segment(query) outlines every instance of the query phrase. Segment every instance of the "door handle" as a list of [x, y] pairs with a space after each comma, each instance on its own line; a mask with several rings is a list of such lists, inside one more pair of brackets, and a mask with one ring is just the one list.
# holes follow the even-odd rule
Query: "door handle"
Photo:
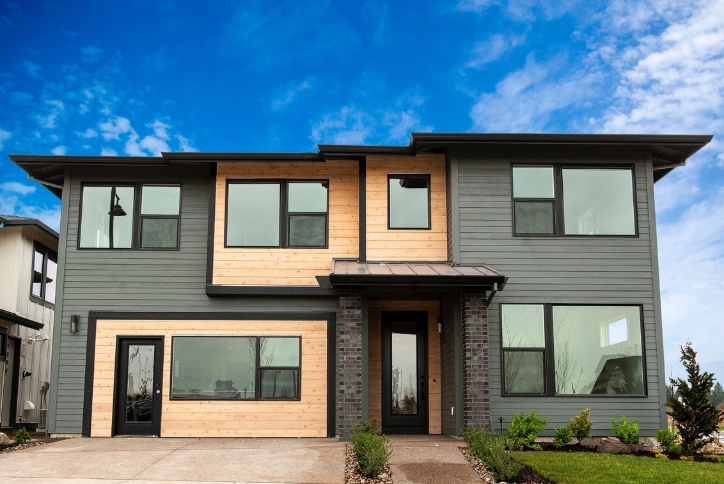
[[156, 393], [159, 394], [162, 392], [160, 390], [156, 390]]

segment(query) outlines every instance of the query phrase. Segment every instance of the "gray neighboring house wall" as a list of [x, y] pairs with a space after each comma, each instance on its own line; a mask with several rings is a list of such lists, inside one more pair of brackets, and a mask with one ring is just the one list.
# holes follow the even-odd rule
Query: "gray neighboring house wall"
[[[86, 434], [90, 418], [87, 380], [93, 377], [87, 359], [91, 313], [150, 319], [164, 313], [208, 320], [233, 319], [233, 314], [288, 313], [299, 315], [332, 315], [328, 350], [337, 350], [327, 383], [335, 404], [327, 426], [345, 439], [350, 424], [381, 410], [371, 399], [380, 369], [379, 333], [373, 341], [369, 301], [403, 301], [411, 311], [421, 303], [440, 303], [439, 413], [426, 428], [457, 436], [467, 423], [506, 427], [515, 413], [535, 411], [549, 420], [547, 435], [585, 408], [591, 408], [595, 435], [609, 435], [611, 416], [640, 420], [642, 435], [651, 435], [666, 424], [664, 410], [665, 386], [653, 182], [680, 165], [712, 139], [707, 136], [415, 134], [408, 147], [320, 146], [317, 154], [258, 154], [172, 153], [156, 159], [10, 156], [36, 178], [63, 186], [53, 191], [62, 197], [58, 290], [53, 337], [53, 385], [48, 426], [50, 434]], [[320, 287], [298, 286], [262, 295], [243, 285], [230, 287], [210, 283], [209, 217], [214, 215], [212, 186], [221, 186], [215, 170], [219, 160], [276, 162], [292, 159], [298, 162], [352, 160], [359, 165], [360, 202], [366, 198], [366, 156], [388, 156], [392, 166], [398, 158], [409, 174], [411, 156], [437, 154], [445, 162], [446, 224], [447, 264], [457, 271], [468, 266], [494, 270], [460, 284], [434, 275], [421, 283], [415, 277], [342, 274], [321, 274]], [[640, 396], [595, 395], [503, 396], [500, 304], [641, 305], [647, 394]], [[634, 166], [638, 235], [634, 237], [546, 237], [513, 235], [512, 168], [514, 164], [597, 166]], [[82, 183], [181, 183], [180, 250], [78, 250]], [[367, 227], [364, 221], [371, 204], [359, 203], [359, 266], [378, 270], [390, 261], [366, 261]], [[70, 333], [71, 315], [80, 315], [79, 332]], [[388, 174], [400, 172], [390, 165]]]

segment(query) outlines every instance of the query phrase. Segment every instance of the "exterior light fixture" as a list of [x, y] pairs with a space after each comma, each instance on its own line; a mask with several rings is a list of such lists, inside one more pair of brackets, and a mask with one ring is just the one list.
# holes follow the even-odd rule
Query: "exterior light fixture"
[[77, 333], [79, 330], [79, 315], [71, 315], [71, 319], [70, 330], [71, 333]]

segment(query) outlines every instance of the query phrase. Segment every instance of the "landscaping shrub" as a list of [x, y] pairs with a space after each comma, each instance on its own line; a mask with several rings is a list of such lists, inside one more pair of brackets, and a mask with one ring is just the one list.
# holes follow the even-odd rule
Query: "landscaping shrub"
[[615, 418], [611, 418], [612, 426], [612, 431], [617, 438], [624, 444], [634, 445], [639, 443], [639, 424], [638, 420], [631, 422], [626, 422], [625, 416], [621, 416], [620, 422], [616, 422]]
[[594, 423], [588, 420], [590, 415], [590, 409], [586, 407], [579, 416], [577, 416], [570, 420], [569, 426], [571, 430], [573, 435], [580, 443], [583, 439], [591, 436], [590, 431]]
[[372, 419], [369, 421], [363, 421], [351, 428], [351, 443], [362, 473], [366, 477], [376, 477], [387, 463], [392, 452], [389, 448], [389, 441], [386, 436], [375, 434], [378, 430], [378, 423], [376, 419]]
[[655, 449], [654, 451], [653, 449], [654, 457], [661, 460], [669, 460], [668, 456], [667, 455], [663, 453], [661, 449]]
[[511, 423], [507, 429], [508, 447], [512, 450], [522, 450], [526, 449], [537, 450], [541, 450], [541, 446], [535, 443], [535, 439], [542, 433], [550, 419], [543, 419], [537, 416], [534, 409], [527, 417], [523, 412], [513, 417]]
[[672, 430], [668, 429], [661, 429], [657, 430], [656, 438], [660, 445], [663, 451], [670, 454], [681, 454], [681, 446], [677, 443], [679, 436], [678, 432], [674, 429]]
[[563, 426], [565, 427], [556, 428], [554, 431], [555, 436], [552, 445], [557, 448], [563, 447], [568, 444], [573, 440], [573, 433], [570, 426]]
[[724, 415], [712, 402], [710, 398], [714, 379], [714, 374], [707, 372], [702, 373], [696, 359], [696, 353], [691, 346], [689, 341], [681, 348], [681, 355], [680, 359], [687, 373], [687, 382], [680, 378], [670, 380], [671, 385], [676, 388], [679, 397], [675, 399], [673, 393], [668, 402], [671, 411], [666, 413], [673, 418], [681, 436], [681, 443], [683, 452], [690, 456], [710, 442], [714, 440], [711, 436], [717, 430]]
[[469, 447], [469, 452], [482, 461], [489, 470], [494, 473], [497, 480], [510, 480], [522, 470], [524, 466], [513, 460], [507, 451], [506, 446], [506, 438], [479, 427], [468, 427], [463, 434], [464, 438]]
[[17, 445], [25, 444], [31, 440], [30, 434], [29, 434], [28, 430], [23, 427], [18, 430], [15, 435], [14, 440], [14, 444]]

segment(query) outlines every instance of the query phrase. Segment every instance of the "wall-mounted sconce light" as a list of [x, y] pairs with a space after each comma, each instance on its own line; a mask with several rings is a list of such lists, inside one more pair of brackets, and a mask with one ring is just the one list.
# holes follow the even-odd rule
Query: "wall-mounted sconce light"
[[443, 317], [441, 316], [439, 316], [438, 321], [438, 333], [441, 334], [443, 333]]
[[79, 330], [79, 315], [71, 315], [71, 319], [70, 330], [71, 333], [77, 333]]

